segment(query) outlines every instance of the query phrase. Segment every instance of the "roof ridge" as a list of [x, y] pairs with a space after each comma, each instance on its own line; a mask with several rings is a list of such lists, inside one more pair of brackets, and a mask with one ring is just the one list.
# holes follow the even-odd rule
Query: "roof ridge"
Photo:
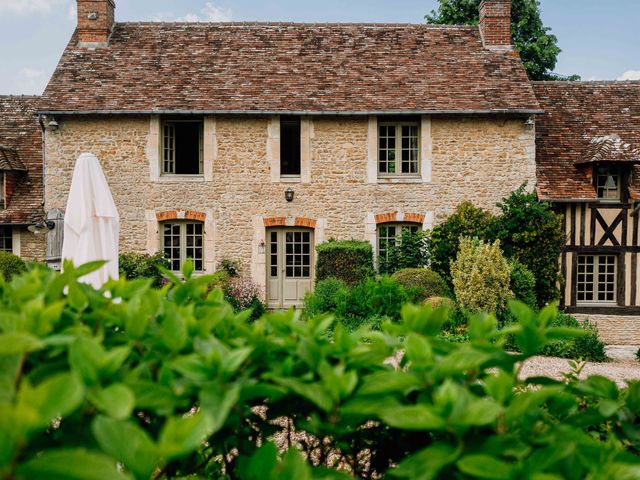
[[304, 22], [282, 21], [240, 21], [218, 22], [196, 21], [198, 22], [176, 21], [128, 21], [126, 22], [116, 22], [116, 25], [135, 25], [148, 26], [177, 25], [230, 26], [246, 27], [257, 26], [303, 26], [307, 27], [314, 26], [351, 26], [374, 27], [423, 27], [437, 29], [478, 29], [478, 25], [441, 25], [403, 22], [397, 23], [373, 22]]

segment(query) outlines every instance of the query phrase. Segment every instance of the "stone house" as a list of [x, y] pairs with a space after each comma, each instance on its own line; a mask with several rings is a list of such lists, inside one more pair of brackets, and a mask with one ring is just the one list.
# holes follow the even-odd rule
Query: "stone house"
[[78, 25], [46, 89], [39, 112], [46, 126], [52, 121], [56, 128], [45, 129], [45, 210], [64, 209], [75, 158], [86, 150], [100, 158], [121, 215], [121, 250], [166, 253], [177, 271], [188, 256], [194, 259], [197, 271], [212, 272], [223, 257], [240, 259], [256, 283], [263, 287], [269, 307], [296, 306], [313, 283], [315, 245], [329, 239], [367, 239], [380, 256], [404, 227], [428, 229], [466, 198], [487, 209], [524, 182], [535, 183], [535, 136], [533, 116], [542, 112], [517, 54], [510, 46], [510, 0], [484, 0], [481, 5], [482, 20], [479, 26], [451, 26], [366, 24], [226, 23], [115, 23], [113, 0], [78, 0]]
[[42, 205], [43, 200], [42, 138], [41, 129], [36, 114], [39, 97], [27, 96], [0, 96], [0, 251], [7, 251], [31, 260], [44, 260], [45, 252], [45, 234], [35, 235], [26, 228], [41, 222], [43, 215]]
[[577, 317], [597, 321], [602, 338], [608, 343], [625, 344], [640, 344], [640, 290], [638, 256], [640, 249], [639, 229], [640, 195], [640, 82], [534, 82], [534, 90], [545, 113], [537, 117], [537, 188], [539, 198], [551, 201], [564, 216], [567, 239], [561, 259], [562, 274], [565, 279], [560, 306]]

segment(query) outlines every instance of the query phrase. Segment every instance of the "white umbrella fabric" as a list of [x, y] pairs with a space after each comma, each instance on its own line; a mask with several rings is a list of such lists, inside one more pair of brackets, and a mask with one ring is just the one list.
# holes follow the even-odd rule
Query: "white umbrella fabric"
[[106, 260], [107, 262], [103, 267], [82, 277], [82, 281], [100, 289], [109, 278], [118, 279], [119, 225], [119, 215], [106, 179], [97, 157], [90, 153], [82, 153], [77, 159], [70, 188], [64, 221], [64, 235], [62, 253], [63, 260], [71, 260], [77, 266], [94, 260]]

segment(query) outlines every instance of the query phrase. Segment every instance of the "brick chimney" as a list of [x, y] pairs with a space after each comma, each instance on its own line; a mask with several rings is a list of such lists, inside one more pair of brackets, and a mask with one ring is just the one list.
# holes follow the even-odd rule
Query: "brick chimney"
[[511, 48], [511, 0], [482, 0], [479, 7], [480, 19], [480, 31], [485, 48], [498, 49], [504, 49], [506, 50]]
[[114, 0], [77, 0], [77, 17], [78, 21], [77, 28], [78, 42], [79, 46], [96, 47], [107, 46], [115, 21], [115, 5]]

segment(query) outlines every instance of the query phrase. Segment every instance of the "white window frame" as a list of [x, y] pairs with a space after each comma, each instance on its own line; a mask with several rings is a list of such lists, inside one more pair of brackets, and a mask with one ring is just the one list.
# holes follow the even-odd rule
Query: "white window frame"
[[[187, 242], [187, 225], [191, 224], [196, 225], [200, 225], [202, 229], [200, 236], [201, 236], [201, 241], [202, 257], [199, 259], [194, 259], [194, 272], [201, 273], [205, 273], [205, 225], [203, 222], [191, 220], [168, 220], [159, 223], [160, 236], [160, 250], [163, 252], [170, 263], [169, 269], [173, 272], [180, 273], [187, 258], [192, 258], [187, 256]], [[173, 267], [173, 258], [171, 254], [167, 255], [166, 248], [170, 249], [174, 247], [165, 247], [165, 225], [179, 225], [179, 243], [180, 255], [179, 260], [180, 264], [179, 269], [175, 270]], [[201, 260], [201, 268], [197, 268], [196, 265], [195, 260]]]
[[[617, 304], [618, 270], [618, 256], [615, 254], [606, 254], [579, 254], [577, 258], [577, 267], [575, 287], [576, 289], [576, 301], [577, 305], [586, 306], [597, 306], [599, 305], [608, 306]], [[605, 279], [604, 283], [612, 286], [613, 299], [609, 300], [599, 300], [600, 288], [599, 290], [600, 280], [599, 275], [611, 275], [611, 272], [600, 273], [599, 268], [601, 263], [601, 259], [605, 260], [605, 265], [608, 265], [607, 258], [613, 258], [613, 282], [610, 282]], [[587, 273], [585, 263], [585, 270], [581, 272], [581, 259], [593, 258], [593, 273]], [[587, 293], [586, 288], [581, 290], [581, 285], [592, 285], [593, 300], [580, 299], [581, 293]], [[581, 276], [584, 276], [584, 280], [581, 280]]]
[[[376, 155], [377, 159], [376, 165], [377, 171], [378, 178], [421, 178], [422, 162], [422, 155], [421, 120], [409, 121], [386, 121], [380, 118], [377, 123], [376, 135], [377, 141]], [[380, 127], [395, 127], [395, 164], [396, 172], [391, 173], [387, 172], [381, 172], [380, 166], [382, 162], [386, 162], [388, 167], [389, 159], [382, 161], [380, 157], [381, 147]], [[411, 162], [415, 162], [416, 168], [416, 172], [412, 172], [402, 173], [402, 150], [402, 128], [407, 126], [416, 128], [417, 144], [415, 150], [416, 158]]]
[[[596, 166], [596, 191], [599, 201], [606, 202], [617, 202], [621, 201], [621, 189], [622, 177], [621, 170], [619, 167], [608, 165], [610, 166]], [[605, 188], [606, 182], [609, 175], [613, 176], [616, 180], [616, 190]], [[600, 189], [602, 188], [605, 196], [600, 197]], [[612, 192], [616, 196], [607, 196], [607, 192]], [[599, 173], [602, 168], [605, 173]], [[601, 183], [601, 179], [603, 179], [602, 185]]]
[[[187, 118], [183, 119], [167, 118], [163, 118], [160, 122], [160, 136], [159, 147], [160, 175], [167, 177], [178, 177], [197, 178], [204, 177], [204, 119], [200, 118]], [[175, 157], [175, 127], [173, 130], [172, 146], [167, 146], [167, 128], [172, 127], [178, 123], [199, 123], [199, 173], [195, 174], [176, 174], [175, 171], [176, 162]], [[167, 162], [172, 163], [173, 172], [164, 170]], [[171, 158], [167, 160], [167, 152]]]

